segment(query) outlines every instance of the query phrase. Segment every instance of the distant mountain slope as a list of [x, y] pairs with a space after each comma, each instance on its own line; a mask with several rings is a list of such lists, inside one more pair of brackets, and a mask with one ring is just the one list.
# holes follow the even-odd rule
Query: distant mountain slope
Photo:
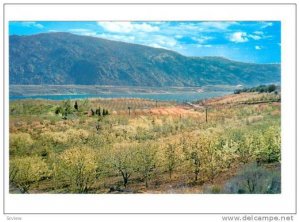
[[136, 86], [201, 86], [209, 84], [235, 84], [254, 85], [280, 81], [280, 65], [276, 64], [253, 64], [237, 62], [218, 57], [187, 57], [172, 51], [161, 49], [92, 37], [75, 35], [68, 33], [45, 33], [31, 36], [18, 36], [14, 35], [9, 37], [9, 68], [10, 84], [52, 84], [113, 85]]

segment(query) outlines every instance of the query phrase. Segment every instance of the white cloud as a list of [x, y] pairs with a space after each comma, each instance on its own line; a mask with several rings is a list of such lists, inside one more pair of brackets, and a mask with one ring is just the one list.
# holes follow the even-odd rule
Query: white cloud
[[120, 35], [108, 34], [103, 33], [101, 34], [97, 34], [96, 37], [104, 38], [110, 40], [114, 40], [118, 41], [129, 42], [133, 43], [135, 39], [135, 36], [124, 35]]
[[78, 28], [76, 29], [69, 29], [68, 31], [74, 34], [84, 35], [89, 36], [95, 36], [98, 34], [94, 31], [89, 29], [84, 29]]
[[164, 36], [160, 35], [155, 35], [151, 37], [151, 42], [153, 42], [161, 46], [168, 48], [173, 48], [175, 45], [176, 47], [177, 41], [171, 37]]
[[248, 34], [248, 37], [253, 39], [255, 40], [259, 40], [263, 37], [259, 35], [254, 35], [250, 34], [249, 36]]
[[265, 33], [261, 31], [255, 31], [251, 34], [247, 35], [247, 37], [248, 37], [255, 40], [265, 39], [272, 38], [272, 36], [270, 35], [265, 35]]
[[235, 22], [201, 22], [200, 25], [201, 26], [205, 28], [208, 28], [222, 30], [226, 30], [231, 26], [239, 23]]
[[211, 46], [213, 45], [206, 44], [202, 45], [200, 44], [195, 46], [198, 48], [204, 48], [202, 47], [207, 48], [213, 47]]
[[261, 22], [260, 25], [261, 23], [261, 27], [262, 29], [273, 26], [273, 23], [271, 22]]
[[260, 31], [254, 31], [253, 33], [248, 35], [248, 37], [253, 39], [256, 40], [264, 39], [269, 37], [270, 36], [266, 36], [265, 37], [264, 32]]
[[41, 24], [36, 22], [20, 22], [21, 25], [25, 27], [35, 27], [41, 29], [45, 27]]
[[257, 35], [262, 35], [265, 34], [261, 31], [254, 31], [253, 33]]
[[[178, 27], [174, 27], [174, 30], [172, 31], [178, 32], [178, 28], [179, 29], [181, 33], [189, 34], [192, 32], [196, 33], [203, 32], [224, 32], [229, 30], [232, 25], [235, 25], [239, 23], [235, 22], [217, 22], [213, 21], [215, 22], [201, 22], [197, 23], [185, 22], [180, 22]], [[168, 27], [168, 28], [172, 30], [172, 27]]]
[[229, 35], [229, 40], [233, 42], [238, 43], [247, 42], [249, 40], [247, 36], [247, 33], [245, 32], [234, 32], [236, 33], [231, 33], [233, 34]]
[[175, 35], [175, 38], [179, 39], [185, 37], [182, 35]]
[[35, 23], [35, 27], [39, 28], [43, 28], [45, 27], [41, 24], [37, 23], [36, 25]]
[[139, 32], [152, 32], [159, 31], [159, 27], [158, 26], [154, 26], [146, 23], [141, 23], [123, 22], [98, 22], [97, 24], [107, 31], [112, 32], [122, 33]]
[[197, 42], [197, 43], [202, 44], [207, 41], [213, 39], [213, 37], [205, 36], [202, 36], [198, 37], [191, 37], [191, 39]]
[[169, 29], [173, 30], [172, 29], [174, 28], [174, 32], [175, 31], [179, 29], [181, 32], [192, 31], [199, 31], [202, 29], [199, 26], [193, 23], [182, 22], [180, 23], [179, 23], [178, 27], [169, 27]]
[[259, 46], [255, 46], [256, 51], [257, 50], [261, 50], [262, 48]]
[[153, 44], [148, 45], [155, 48], [159, 48], [168, 49], [156, 43], [151, 43]]
[[172, 49], [176, 49], [174, 48], [179, 49], [183, 47], [177, 42], [175, 38], [167, 36], [154, 34], [137, 33], [129, 34], [128, 33], [120, 34], [100, 33], [102, 34], [98, 34], [94, 37], [98, 37], [106, 39], [111, 40], [126, 42], [145, 45], [157, 48]]

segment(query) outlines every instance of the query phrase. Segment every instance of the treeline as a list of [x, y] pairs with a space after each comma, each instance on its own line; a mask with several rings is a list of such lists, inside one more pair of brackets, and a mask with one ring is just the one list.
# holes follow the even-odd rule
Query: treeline
[[255, 87], [250, 88], [236, 89], [234, 92], [234, 94], [239, 94], [245, 92], [254, 92], [265, 93], [269, 93], [273, 92], [277, 94], [279, 89], [279, 86], [276, 86], [275, 84], [272, 84], [268, 85], [262, 85]]
[[[85, 110], [88, 110], [90, 105], [85, 101], [83, 103], [80, 107], [77, 101], [75, 101], [75, 102], [72, 109], [71, 101], [69, 100], [65, 100], [64, 102], [63, 100], [61, 105], [56, 107], [54, 112], [57, 115], [61, 114], [63, 119], [67, 119], [68, 114], [73, 114], [74, 112], [81, 113], [83, 112], [83, 114]], [[94, 110], [92, 107], [89, 112], [85, 112], [91, 116], [94, 116], [95, 114], [98, 116], [105, 116], [110, 114], [108, 110], [103, 108], [102, 110], [100, 107], [100, 106]]]

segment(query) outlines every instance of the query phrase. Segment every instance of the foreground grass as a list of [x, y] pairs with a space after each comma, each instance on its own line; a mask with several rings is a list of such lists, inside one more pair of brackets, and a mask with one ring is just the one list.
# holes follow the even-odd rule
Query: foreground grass
[[[181, 105], [172, 103], [135, 99], [78, 100], [78, 110], [73, 108], [74, 101], [70, 102], [70, 111], [64, 120], [60, 114], [55, 114], [56, 108], [63, 105], [60, 101], [28, 100], [10, 102], [10, 185], [12, 193], [176, 193], [280, 193], [280, 96], [272, 94], [243, 93], [209, 100], [190, 105]], [[92, 115], [91, 109], [95, 110], [100, 108], [109, 110], [110, 115]], [[250, 185], [242, 181], [252, 181]]]

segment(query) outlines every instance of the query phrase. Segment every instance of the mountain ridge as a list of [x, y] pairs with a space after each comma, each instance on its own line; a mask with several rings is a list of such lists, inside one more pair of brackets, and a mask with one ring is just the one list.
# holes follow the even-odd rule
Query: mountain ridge
[[280, 82], [280, 64], [259, 64], [234, 61], [223, 57], [208, 56], [206, 57], [191, 57], [185, 56], [175, 51], [119, 41], [114, 41], [96, 37], [88, 36], [83, 36], [62, 32], [44, 33], [27, 36], [11, 35], [9, 38], [9, 68], [10, 84], [22, 84], [26, 85], [35, 84], [39, 84], [62, 85], [67, 84], [90, 85], [105, 85], [150, 86], [196, 86], [224, 84], [234, 85], [238, 84], [249, 85], [255, 85], [276, 82]]

